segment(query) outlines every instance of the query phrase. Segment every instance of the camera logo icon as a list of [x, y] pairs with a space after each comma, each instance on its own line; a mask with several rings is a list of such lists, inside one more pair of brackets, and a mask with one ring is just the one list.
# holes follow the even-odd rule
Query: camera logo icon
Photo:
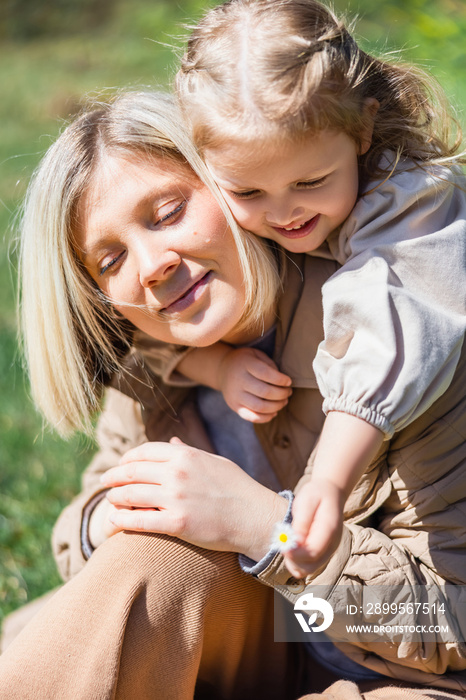
[[[308, 633], [315, 632], [321, 632], [327, 629], [332, 624], [334, 617], [334, 611], [329, 602], [319, 597], [314, 597], [313, 593], [306, 593], [298, 598], [294, 606], [295, 616], [304, 632]], [[323, 622], [317, 626], [313, 626], [318, 617], [323, 617]], [[309, 617], [306, 622], [304, 613]]]

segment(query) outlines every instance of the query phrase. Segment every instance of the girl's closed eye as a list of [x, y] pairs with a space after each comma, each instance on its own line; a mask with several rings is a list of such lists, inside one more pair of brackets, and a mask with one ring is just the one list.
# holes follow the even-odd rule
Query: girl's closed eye
[[230, 194], [234, 197], [238, 199], [246, 199], [258, 196], [260, 194], [260, 190], [249, 190], [245, 191], [239, 191], [241, 192], [234, 191], [230, 191]]
[[318, 187], [324, 184], [327, 180], [328, 176], [327, 175], [320, 178], [312, 180], [304, 181], [300, 181], [296, 183], [296, 187], [300, 189], [310, 189]]
[[[320, 178], [311, 180], [303, 181], [299, 181], [294, 184], [297, 189], [311, 189], [319, 187], [323, 185], [327, 181], [328, 177], [327, 175]], [[258, 197], [261, 193], [261, 190], [254, 190], [236, 191], [230, 190], [230, 195], [237, 199], [250, 199]]]

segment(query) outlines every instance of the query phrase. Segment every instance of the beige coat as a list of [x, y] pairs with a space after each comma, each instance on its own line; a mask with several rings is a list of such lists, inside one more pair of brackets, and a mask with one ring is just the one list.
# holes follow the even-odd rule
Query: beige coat
[[[412, 585], [426, 583], [441, 587], [448, 583], [466, 585], [466, 442], [466, 359], [464, 349], [450, 386], [421, 417], [393, 436], [355, 488], [346, 505], [346, 522], [340, 546], [324, 570], [305, 581], [325, 586], [330, 592], [338, 582], [354, 592], [372, 585]], [[64, 579], [72, 577], [86, 563], [81, 547], [81, 531], [86, 529], [86, 507], [101, 491], [98, 475], [115, 464], [123, 452], [146, 440], [166, 440], [174, 435], [199, 448], [212, 449], [198, 414], [192, 390], [185, 387], [165, 386], [151, 374], [140, 352], [134, 352], [128, 366], [133, 377], [120, 378], [108, 392], [107, 403], [99, 424], [98, 436], [101, 448], [85, 474], [83, 491], [64, 512], [57, 523], [54, 535], [54, 551]], [[312, 362], [323, 333], [321, 299], [321, 286], [336, 269], [335, 263], [303, 255], [294, 257], [280, 303], [275, 359], [279, 367], [293, 379], [293, 394], [288, 404], [271, 423], [257, 426], [257, 435], [283, 487], [295, 488], [306, 469], [305, 480], [312, 467], [312, 453], [323, 422], [322, 403], [312, 368]], [[346, 654], [365, 666], [413, 683], [439, 686], [466, 691], [466, 645], [460, 642], [444, 644], [439, 636], [435, 641], [425, 639], [408, 645], [392, 644], [388, 641], [369, 646], [358, 642], [342, 646]], [[278, 587], [287, 598], [294, 600], [304, 587], [291, 578], [278, 554], [259, 578], [266, 584]], [[372, 513], [377, 520], [377, 527], [368, 527], [367, 520]]]

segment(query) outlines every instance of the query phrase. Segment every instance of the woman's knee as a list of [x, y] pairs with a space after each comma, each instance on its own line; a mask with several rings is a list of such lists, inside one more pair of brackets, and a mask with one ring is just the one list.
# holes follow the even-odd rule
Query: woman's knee
[[117, 584], [123, 580], [131, 581], [133, 586], [138, 583], [142, 586], [152, 588], [161, 586], [165, 589], [182, 590], [186, 592], [191, 587], [196, 589], [209, 588], [217, 581], [223, 581], [231, 577], [242, 576], [237, 560], [237, 554], [205, 550], [167, 535], [129, 532], [120, 532], [110, 538], [95, 551], [86, 565], [89, 576], [107, 576]]

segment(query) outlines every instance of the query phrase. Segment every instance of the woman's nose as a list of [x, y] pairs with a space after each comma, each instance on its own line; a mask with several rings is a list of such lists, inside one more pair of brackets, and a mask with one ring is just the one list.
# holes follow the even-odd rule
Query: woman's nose
[[152, 245], [139, 246], [138, 255], [139, 276], [141, 285], [146, 288], [152, 287], [160, 282], [164, 281], [171, 277], [178, 267], [181, 261], [181, 255], [170, 248], [163, 249], [159, 246], [155, 246], [152, 242]]

